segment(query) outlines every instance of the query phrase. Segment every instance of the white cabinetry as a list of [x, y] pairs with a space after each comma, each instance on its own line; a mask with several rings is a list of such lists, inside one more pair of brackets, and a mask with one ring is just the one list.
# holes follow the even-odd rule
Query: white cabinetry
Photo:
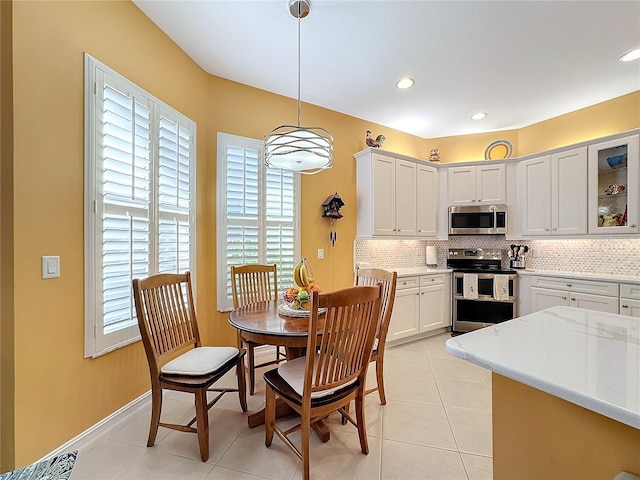
[[437, 213], [439, 207], [438, 202], [439, 198], [438, 185], [438, 172], [436, 168], [432, 166], [417, 164], [416, 177], [416, 228], [418, 237], [434, 237], [437, 235], [438, 225], [437, 221], [438, 217]]
[[506, 168], [504, 163], [498, 164], [472, 166], [450, 167], [448, 170], [448, 190], [449, 206], [464, 205], [477, 205], [500, 204], [506, 203]]
[[617, 283], [595, 281], [556, 277], [538, 276], [533, 276], [531, 282], [531, 311], [533, 312], [556, 306], [569, 306], [613, 313], [618, 313], [619, 304]]
[[396, 294], [387, 339], [391, 342], [420, 336], [429, 332], [450, 326], [451, 318], [450, 302], [451, 294], [450, 274], [430, 274], [420, 276], [402, 277], [397, 280]]
[[583, 147], [554, 154], [521, 161], [518, 165], [518, 213], [521, 220], [521, 232], [523, 236], [578, 235], [587, 234], [587, 209], [585, 203], [587, 192], [587, 148]]
[[620, 308], [619, 313], [623, 315], [627, 315], [640, 318], [640, 285], [636, 284], [620, 284]]
[[438, 173], [436, 167], [421, 164], [410, 159], [397, 157], [371, 149], [367, 149], [355, 155], [357, 163], [357, 235], [361, 237], [381, 236], [388, 237], [432, 237], [437, 235], [438, 187]]
[[589, 216], [589, 234], [639, 233], [639, 191], [640, 187], [639, 174], [640, 169], [639, 134], [627, 137], [595, 144], [589, 146], [589, 185], [588, 194]]

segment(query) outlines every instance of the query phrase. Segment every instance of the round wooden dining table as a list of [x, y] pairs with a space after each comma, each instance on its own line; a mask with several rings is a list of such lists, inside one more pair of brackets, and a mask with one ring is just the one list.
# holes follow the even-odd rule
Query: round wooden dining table
[[[229, 316], [228, 322], [241, 333], [244, 339], [257, 343], [285, 347], [287, 360], [297, 358], [305, 354], [309, 333], [308, 329], [309, 323], [309, 317], [298, 318], [285, 316], [279, 313], [279, 306], [284, 300], [273, 300], [245, 305], [232, 311]], [[312, 427], [324, 443], [330, 439], [330, 433], [324, 422], [320, 421]], [[264, 424], [264, 409], [248, 416], [248, 424], [250, 428]], [[276, 413], [277, 417], [293, 412], [284, 402], [277, 402]], [[324, 326], [323, 317], [319, 318], [317, 335], [320, 335]]]

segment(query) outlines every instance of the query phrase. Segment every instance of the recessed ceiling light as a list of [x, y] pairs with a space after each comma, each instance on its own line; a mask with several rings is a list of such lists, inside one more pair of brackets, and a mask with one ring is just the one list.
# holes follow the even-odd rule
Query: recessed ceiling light
[[396, 85], [398, 89], [407, 89], [413, 86], [415, 82], [414, 78], [406, 77], [399, 80]]
[[640, 58], [640, 48], [633, 50], [623, 55], [619, 60], [623, 62], [627, 62], [635, 60]]
[[485, 118], [487, 115], [487, 113], [483, 112], [479, 112], [475, 114], [470, 117], [474, 120], [479, 120]]

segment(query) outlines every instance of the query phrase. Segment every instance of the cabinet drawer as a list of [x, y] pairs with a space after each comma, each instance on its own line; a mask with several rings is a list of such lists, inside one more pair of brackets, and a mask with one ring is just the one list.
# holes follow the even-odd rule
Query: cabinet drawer
[[445, 283], [444, 279], [444, 275], [440, 274], [436, 274], [438, 275], [433, 275], [421, 276], [420, 279], [420, 286], [422, 286], [441, 285]]
[[640, 284], [620, 284], [620, 297], [623, 298], [640, 299]]
[[618, 296], [618, 284], [614, 283], [586, 280], [568, 278], [552, 277], [534, 276], [532, 279], [532, 287], [536, 287], [553, 289], [590, 294], [612, 296]]
[[419, 287], [420, 283], [420, 277], [416, 276], [412, 277], [398, 277], [396, 287], [397, 290]]

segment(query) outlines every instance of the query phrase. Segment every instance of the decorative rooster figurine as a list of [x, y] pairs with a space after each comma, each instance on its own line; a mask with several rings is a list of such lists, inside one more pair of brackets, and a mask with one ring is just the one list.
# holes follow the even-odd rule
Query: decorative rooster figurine
[[378, 135], [375, 140], [372, 138], [371, 131], [367, 131], [366, 134], [366, 144], [370, 147], [376, 148], [380, 148], [384, 142], [385, 140], [385, 136], [383, 135]]

